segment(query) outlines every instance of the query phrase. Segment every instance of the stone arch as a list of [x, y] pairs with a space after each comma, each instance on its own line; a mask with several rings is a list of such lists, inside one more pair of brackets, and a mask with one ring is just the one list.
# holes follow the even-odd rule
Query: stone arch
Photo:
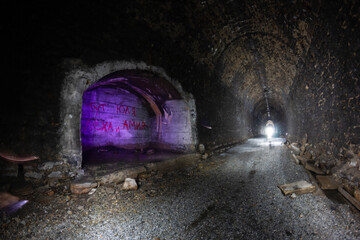
[[188, 115], [188, 119], [190, 126], [190, 138], [183, 150], [189, 152], [194, 151], [197, 143], [196, 124], [196, 113], [195, 102], [192, 94], [186, 93], [182, 88], [179, 82], [169, 77], [162, 68], [147, 65], [143, 62], [130, 62], [124, 61], [106, 62], [98, 64], [92, 67], [87, 66], [79, 60], [67, 60], [66, 65], [71, 67], [66, 72], [62, 84], [60, 104], [60, 127], [59, 133], [60, 137], [59, 146], [60, 153], [65, 160], [69, 163], [72, 168], [80, 169], [82, 161], [81, 127], [82, 99], [84, 92], [91, 86], [105, 77], [117, 72], [126, 70], [133, 71], [147, 72], [168, 82], [179, 94], [181, 98]]

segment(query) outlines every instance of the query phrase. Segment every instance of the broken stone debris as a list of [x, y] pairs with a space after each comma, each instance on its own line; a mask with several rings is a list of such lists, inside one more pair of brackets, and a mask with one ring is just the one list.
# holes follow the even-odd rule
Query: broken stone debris
[[202, 155], [205, 151], [205, 146], [203, 144], [199, 144], [199, 151]]
[[316, 190], [316, 187], [313, 185], [304, 180], [300, 180], [302, 181], [299, 181], [287, 184], [279, 185], [277, 186], [280, 188], [284, 195], [287, 195], [295, 193], [297, 195], [305, 194], [308, 193], [312, 192]]
[[[334, 143], [321, 142], [315, 146], [308, 143], [307, 135], [304, 137], [299, 143], [286, 140], [285, 144], [292, 152], [292, 158], [294, 158], [295, 162], [304, 165], [305, 168], [311, 172], [317, 175], [316, 178], [320, 188], [326, 190], [336, 189], [340, 186], [355, 199], [355, 195], [360, 199], [360, 191], [358, 190], [360, 186], [360, 144], [350, 144], [346, 147], [341, 147], [336, 157], [332, 153], [337, 152]], [[319, 176], [327, 174], [327, 176]]]
[[130, 178], [126, 178], [122, 186], [122, 190], [137, 190], [138, 188], [138, 186], [135, 179]]
[[76, 194], [86, 194], [93, 190], [98, 185], [97, 182], [92, 179], [84, 177], [76, 180], [70, 184], [70, 189], [71, 193]]

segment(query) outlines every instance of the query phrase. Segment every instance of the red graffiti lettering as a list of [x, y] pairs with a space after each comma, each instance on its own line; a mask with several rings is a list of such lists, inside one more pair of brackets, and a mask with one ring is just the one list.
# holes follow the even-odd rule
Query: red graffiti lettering
[[139, 120], [139, 122], [131, 120], [127, 121], [126, 119], [123, 124], [123, 129], [129, 130], [133, 129], [134, 130], [142, 130], [146, 127], [146, 123], [144, 121], [140, 122]]
[[110, 129], [113, 133], [113, 129], [112, 124], [110, 121], [108, 127], [107, 131], [110, 131]]
[[136, 116], [136, 109], [135, 107], [131, 107], [124, 105], [122, 105], [118, 104], [117, 107], [117, 113], [119, 113], [129, 115]]
[[135, 126], [135, 121], [129, 121], [129, 126], [131, 130], [131, 126], [133, 129]]
[[97, 116], [99, 112], [104, 111], [105, 111], [105, 106], [107, 106], [107, 104], [105, 103], [101, 104], [97, 103], [91, 103], [88, 105], [90, 105], [92, 112], [96, 112], [96, 114]]
[[129, 127], [127, 123], [127, 121], [126, 119], [123, 125], [123, 129], [125, 129], [125, 126], [128, 131], [129, 129]]

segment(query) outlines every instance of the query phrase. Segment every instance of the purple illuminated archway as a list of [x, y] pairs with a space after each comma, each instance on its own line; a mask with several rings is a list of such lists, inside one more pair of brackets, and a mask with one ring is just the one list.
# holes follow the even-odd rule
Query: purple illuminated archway
[[81, 121], [81, 139], [83, 154], [83, 161], [88, 161], [95, 153], [97, 159], [102, 158], [100, 161], [106, 161], [110, 154], [99, 154], [99, 152], [107, 152], [111, 151], [113, 154], [121, 152], [119, 159], [124, 157], [124, 152], [141, 151], [148, 149], [165, 150], [175, 152], [189, 152], [193, 150], [195, 144], [192, 131], [190, 109], [178, 91], [166, 80], [150, 72], [144, 71], [131, 71], [120, 71], [107, 75], [86, 89], [83, 95], [83, 99]]

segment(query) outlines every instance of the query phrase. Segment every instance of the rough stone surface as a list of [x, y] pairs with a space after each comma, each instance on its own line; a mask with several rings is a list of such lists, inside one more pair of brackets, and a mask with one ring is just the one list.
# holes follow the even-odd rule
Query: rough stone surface
[[138, 188], [138, 186], [135, 179], [130, 178], [126, 178], [122, 186], [122, 190], [137, 190]]
[[39, 168], [41, 170], [49, 170], [53, 168], [55, 164], [54, 162], [46, 162], [42, 164]]
[[144, 167], [135, 167], [133, 168], [129, 168], [117, 171], [113, 173], [107, 174], [98, 178], [101, 184], [114, 183], [119, 183], [125, 181], [126, 178], [137, 178], [137, 176], [141, 173], [146, 172], [146, 168]]
[[24, 177], [28, 178], [41, 179], [43, 176], [43, 174], [36, 172], [26, 172], [24, 175]]
[[97, 183], [94, 179], [86, 177], [82, 177], [82, 178], [77, 179], [70, 184], [70, 191], [74, 194], [85, 194], [90, 192], [93, 188], [97, 187], [98, 184]]
[[48, 176], [48, 178], [62, 178], [63, 176], [62, 172], [58, 171], [54, 172], [51, 172]]

